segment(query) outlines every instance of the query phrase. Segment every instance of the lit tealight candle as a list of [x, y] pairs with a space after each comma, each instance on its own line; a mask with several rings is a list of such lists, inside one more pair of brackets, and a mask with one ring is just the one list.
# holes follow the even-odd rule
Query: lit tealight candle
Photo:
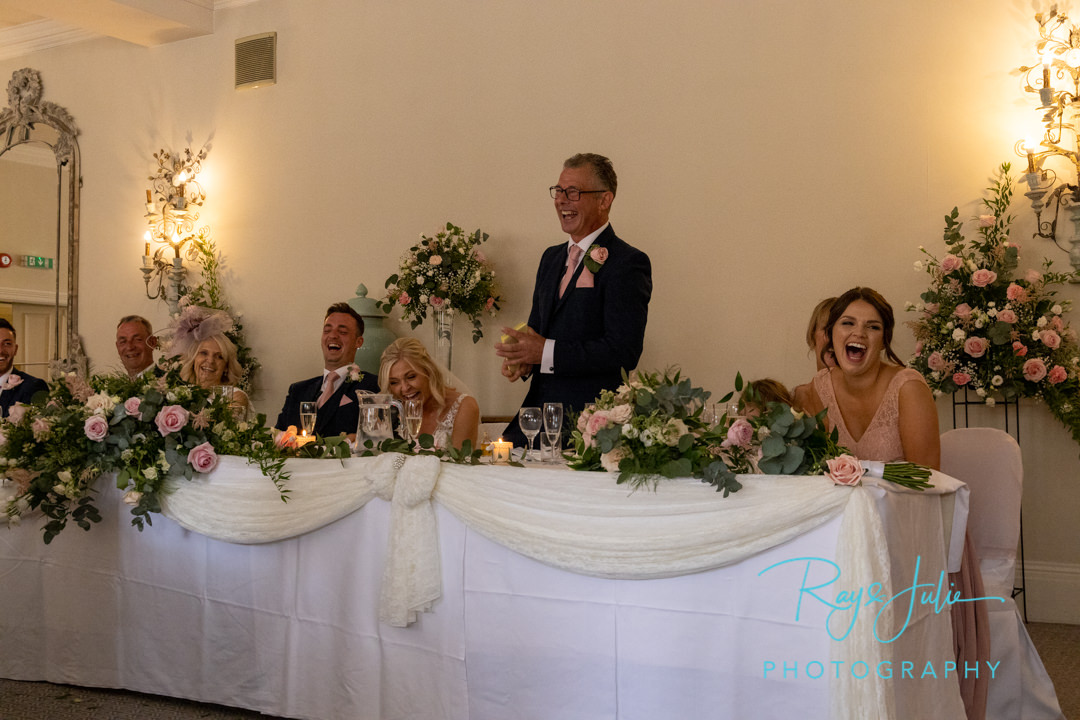
[[492, 462], [496, 464], [506, 464], [510, 462], [512, 446], [512, 442], [506, 441], [501, 438], [491, 444], [492, 450]]

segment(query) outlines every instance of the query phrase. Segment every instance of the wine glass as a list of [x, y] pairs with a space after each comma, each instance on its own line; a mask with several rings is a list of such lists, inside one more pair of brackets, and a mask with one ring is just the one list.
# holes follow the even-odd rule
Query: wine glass
[[420, 428], [422, 423], [423, 413], [423, 401], [419, 398], [407, 398], [404, 403], [404, 411], [406, 428], [409, 439], [414, 443], [418, 442]]
[[302, 434], [305, 436], [312, 436], [314, 432], [316, 420], [317, 408], [317, 403], [313, 401], [300, 402], [300, 414]]
[[522, 431], [528, 440], [525, 454], [522, 459], [523, 461], [528, 460], [531, 452], [534, 440], [540, 431], [543, 420], [542, 412], [540, 407], [522, 407], [519, 412], [519, 424]]
[[714, 427], [717, 423], [716, 408], [716, 403], [705, 403], [701, 415], [701, 421], [710, 429]]
[[562, 403], [554, 402], [545, 402], [543, 410], [544, 426], [545, 432], [552, 448], [552, 463], [556, 462], [555, 457], [561, 446], [561, 433], [563, 417], [563, 407]]

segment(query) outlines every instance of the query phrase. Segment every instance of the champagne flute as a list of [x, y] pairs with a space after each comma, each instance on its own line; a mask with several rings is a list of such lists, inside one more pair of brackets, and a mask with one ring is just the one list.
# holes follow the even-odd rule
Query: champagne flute
[[404, 405], [404, 410], [406, 429], [410, 440], [414, 443], [418, 442], [423, 415], [423, 401], [419, 398], [410, 398], [405, 400]]
[[563, 417], [563, 407], [562, 403], [554, 402], [546, 402], [543, 409], [544, 425], [544, 429], [552, 449], [552, 463], [556, 463], [556, 456], [561, 448], [561, 433]]
[[519, 412], [519, 424], [522, 431], [528, 440], [525, 454], [522, 459], [524, 461], [530, 459], [534, 439], [539, 434], [542, 424], [543, 419], [542, 412], [540, 407], [522, 407]]
[[302, 433], [305, 436], [313, 436], [316, 422], [317, 406], [316, 402], [300, 402], [300, 414]]

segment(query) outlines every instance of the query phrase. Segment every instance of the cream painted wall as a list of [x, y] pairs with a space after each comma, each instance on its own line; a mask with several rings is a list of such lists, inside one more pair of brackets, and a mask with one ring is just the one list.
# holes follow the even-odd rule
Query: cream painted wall
[[[42, 70], [47, 99], [68, 107], [82, 130], [83, 200], [82, 332], [96, 370], [115, 365], [112, 334], [119, 315], [138, 311], [164, 324], [164, 306], [145, 300], [137, 268], [143, 233], [142, 200], [156, 149], [211, 145], [202, 179], [209, 197], [202, 214], [225, 256], [229, 299], [244, 314], [250, 340], [265, 366], [258, 407], [275, 414], [288, 383], [319, 371], [318, 335], [323, 309], [365, 281], [374, 293], [419, 232], [433, 232], [448, 219], [469, 229], [483, 227], [504, 288], [503, 324], [526, 318], [535, 265], [543, 248], [561, 240], [547, 189], [557, 178], [562, 159], [577, 151], [596, 151], [612, 157], [622, 181], [611, 219], [620, 235], [652, 255], [655, 289], [642, 367], [678, 365], [698, 383], [722, 394], [736, 375], [773, 376], [791, 385], [807, 380], [813, 367], [800, 342], [809, 310], [819, 298], [861, 283], [881, 290], [899, 311], [925, 288], [925, 277], [911, 270], [919, 244], [940, 251], [942, 218], [955, 204], [970, 218], [992, 171], [1038, 118], [1012, 69], [1029, 60], [1034, 12], [1027, 2], [897, 2], [680, 0], [665, 3], [328, 0], [309, 2], [265, 1], [218, 12], [214, 35], [149, 49], [103, 39], [0, 62], [0, 76], [27, 65]], [[1080, 564], [1080, 450], [1040, 406], [1023, 406], [1028, 559], [1075, 574]], [[491, 347], [497, 324], [480, 344], [472, 347], [464, 327], [457, 336], [455, 368], [476, 391], [486, 414], [510, 413], [525, 389], [505, 386]], [[232, 90], [234, 39], [272, 30], [279, 32], [278, 85], [253, 91]], [[1034, 220], [1018, 202], [1016, 232], [1026, 266], [1065, 255], [1030, 236]], [[1060, 618], [1063, 611], [1032, 598], [1032, 617]], [[896, 341], [902, 357], [914, 347], [903, 330]]]

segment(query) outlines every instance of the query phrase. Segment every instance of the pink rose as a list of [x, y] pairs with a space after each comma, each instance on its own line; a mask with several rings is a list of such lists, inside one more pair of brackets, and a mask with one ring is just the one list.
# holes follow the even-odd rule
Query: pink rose
[[178, 405], [171, 405], [162, 408], [155, 417], [155, 423], [160, 433], [163, 437], [173, 432], [180, 431], [186, 424], [189, 417], [189, 412], [184, 408]]
[[212, 445], [208, 442], [204, 442], [190, 450], [187, 457], [188, 463], [192, 465], [196, 472], [203, 473], [208, 473], [212, 471], [218, 463], [218, 457]]
[[493, 297], [489, 297], [486, 302], [485, 305], [485, 309], [490, 310], [492, 309], [495, 303], [495, 298]]
[[983, 338], [975, 337], [969, 337], [965, 340], [964, 347], [964, 351], [972, 357], [977, 358], [982, 357], [985, 353], [989, 346], [989, 341]]
[[972, 310], [970, 306], [966, 303], [961, 303], [955, 308], [954, 313], [958, 318], [962, 319], [966, 319], [970, 317]]
[[1027, 355], [1028, 349], [1022, 342], [1018, 341], [1014, 341], [1012, 344], [1012, 348], [1015, 356], [1022, 357]]
[[486, 256], [481, 250], [477, 249], [474, 254], [477, 261], [482, 264], [487, 262]]
[[971, 279], [972, 284], [978, 287], [986, 287], [995, 282], [997, 278], [997, 274], [990, 270], [984, 268], [980, 268], [973, 273]]
[[1064, 328], [1064, 323], [1062, 319], [1059, 315], [1055, 315], [1050, 322], [1051, 327], [1056, 331], [1061, 332]]
[[1027, 299], [1027, 293], [1024, 287], [1012, 282], [1007, 288], [1006, 294], [1008, 299], [1011, 301], [1017, 301], [1022, 302]]
[[744, 448], [748, 447], [754, 436], [754, 430], [752, 425], [744, 418], [739, 418], [734, 421], [728, 429], [725, 439], [721, 444], [724, 448], [734, 446]]
[[980, 215], [978, 218], [978, 227], [982, 228], [986, 228], [994, 226], [997, 218], [993, 215]]
[[1051, 349], [1056, 349], [1060, 347], [1062, 341], [1060, 335], [1053, 330], [1043, 330], [1040, 334], [1040, 340], [1045, 346]]
[[958, 372], [953, 374], [953, 382], [958, 386], [963, 386], [967, 384], [971, 381], [971, 377], [969, 374], [962, 372]]
[[6, 380], [3, 385], [3, 390], [9, 390], [21, 384], [23, 380], [21, 376], [17, 376], [13, 371]]
[[943, 273], [947, 274], [959, 269], [963, 266], [963, 261], [958, 257], [952, 254], [945, 255], [940, 264]]
[[1032, 358], [1025, 362], [1022, 369], [1025, 379], [1031, 382], [1040, 382], [1047, 374], [1047, 369], [1044, 362], [1039, 358]]
[[17, 403], [9, 408], [7, 419], [12, 423], [17, 424], [22, 421], [27, 410], [28, 406], [22, 403]]
[[610, 419], [607, 411], [603, 410], [596, 410], [590, 417], [587, 423], [586, 430], [589, 435], [595, 435], [599, 430], [608, 426]]
[[398, 298], [398, 302], [403, 306], [408, 305], [411, 299], [407, 292], [402, 291]]
[[921, 356], [924, 346], [924, 342], [921, 340], [917, 340], [915, 347], [915, 356]]
[[431, 295], [430, 302], [431, 306], [435, 308], [439, 308], [443, 306], [445, 302], [443, 298], [433, 295]]
[[600, 265], [604, 264], [608, 258], [609, 253], [606, 247], [595, 246], [589, 249], [589, 255], [593, 261]]
[[130, 417], [140, 417], [141, 398], [134, 396], [126, 399], [123, 405], [126, 415]]
[[835, 485], [853, 486], [859, 485], [862, 477], [865, 472], [859, 460], [851, 455], [844, 454], [827, 460], [828, 474]]
[[935, 351], [928, 357], [927, 364], [930, 369], [934, 371], [942, 371], [945, 367], [945, 362], [943, 357], [939, 351]]
[[1033, 269], [1028, 269], [1025, 274], [1025, 280], [1030, 283], [1034, 284], [1042, 281], [1043, 277], [1042, 273], [1037, 270]]
[[51, 424], [46, 418], [37, 418], [32, 423], [31, 428], [35, 439], [40, 440], [51, 428]]
[[611, 422], [618, 424], [623, 424], [630, 421], [633, 415], [634, 407], [629, 404], [622, 404], [614, 407], [607, 413]]
[[108, 422], [104, 417], [97, 415], [93, 415], [88, 417], [84, 424], [84, 433], [88, 439], [95, 442], [99, 442], [105, 439], [108, 434]]
[[1017, 316], [1013, 310], [1007, 308], [998, 312], [996, 319], [999, 321], [1011, 324], [1017, 322]]
[[432, 255], [429, 259], [429, 264], [433, 266], [437, 266], [441, 265], [442, 261], [443, 260], [441, 256], [436, 254], [437, 255]]
[[928, 303], [924, 306], [926, 314], [931, 315], [936, 314], [940, 308], [940, 305], [937, 303]]
[[585, 408], [578, 417], [577, 422], [577, 429], [584, 434], [587, 432], [587, 423], [592, 414], [591, 410]]
[[1048, 379], [1051, 384], [1057, 384], [1067, 380], [1067, 372], [1065, 368], [1059, 365], [1055, 365], [1048, 373]]

